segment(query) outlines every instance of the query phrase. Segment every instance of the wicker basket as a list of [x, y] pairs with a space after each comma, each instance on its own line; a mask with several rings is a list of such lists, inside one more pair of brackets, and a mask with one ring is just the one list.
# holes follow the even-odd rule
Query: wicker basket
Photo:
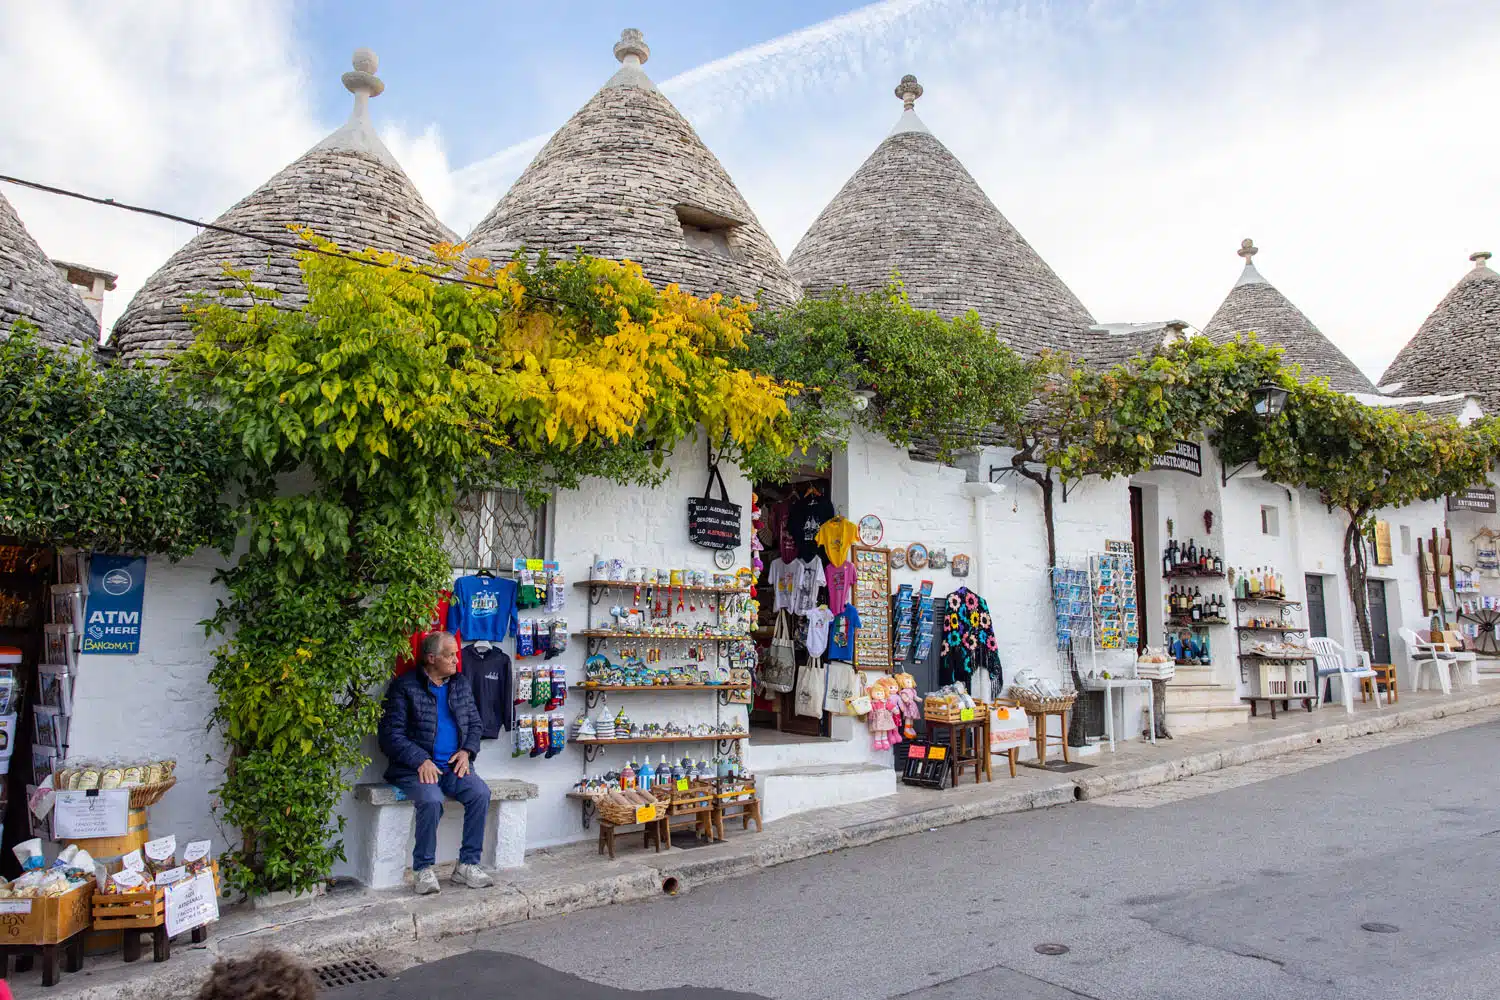
[[1009, 697], [1013, 700], [1030, 715], [1069, 710], [1077, 699], [1077, 691], [1068, 692], [1056, 697], [1043, 697], [1028, 689], [1013, 687], [1009, 689]]
[[153, 784], [135, 786], [131, 788], [130, 807], [134, 809], [145, 808], [158, 802], [176, 783], [175, 776], [164, 781]]
[[598, 799], [597, 813], [601, 822], [619, 826], [626, 826], [662, 818], [670, 801], [670, 797], [659, 794], [654, 790], [648, 794], [655, 802], [656, 814], [649, 820], [640, 818], [640, 809], [647, 808], [643, 805], [624, 806], [606, 799]]

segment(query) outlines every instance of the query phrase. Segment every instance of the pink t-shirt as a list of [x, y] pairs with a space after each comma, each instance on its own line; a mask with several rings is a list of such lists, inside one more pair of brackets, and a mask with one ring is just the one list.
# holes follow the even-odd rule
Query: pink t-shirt
[[838, 566], [828, 565], [824, 574], [829, 594], [828, 607], [841, 611], [849, 602], [853, 592], [856, 577], [854, 561], [851, 559]]

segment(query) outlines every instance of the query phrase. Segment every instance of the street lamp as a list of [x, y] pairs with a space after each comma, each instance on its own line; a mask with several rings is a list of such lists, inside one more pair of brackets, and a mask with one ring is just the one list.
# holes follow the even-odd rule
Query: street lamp
[[[1284, 411], [1289, 395], [1288, 390], [1278, 385], [1267, 383], [1257, 387], [1250, 392], [1251, 409], [1261, 421], [1268, 430], [1272, 422]], [[1244, 463], [1231, 472], [1221, 463], [1221, 485], [1226, 486], [1229, 480], [1253, 464], [1253, 460]]]

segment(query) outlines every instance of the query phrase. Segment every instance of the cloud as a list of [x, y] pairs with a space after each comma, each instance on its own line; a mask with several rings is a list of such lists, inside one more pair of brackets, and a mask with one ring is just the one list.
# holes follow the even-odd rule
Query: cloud
[[[105, 4], [53, 1], [0, 5], [0, 92], [6, 95], [0, 139], [0, 159], [5, 172], [124, 201], [167, 207], [182, 214], [212, 219], [314, 143], [321, 135], [308, 103], [304, 68], [297, 58], [288, 0], [260, 0], [254, 5], [158, 0]], [[106, 326], [113, 322], [139, 284], [194, 233], [187, 227], [9, 186], [3, 191], [47, 254], [119, 272], [119, 288], [106, 298]]]

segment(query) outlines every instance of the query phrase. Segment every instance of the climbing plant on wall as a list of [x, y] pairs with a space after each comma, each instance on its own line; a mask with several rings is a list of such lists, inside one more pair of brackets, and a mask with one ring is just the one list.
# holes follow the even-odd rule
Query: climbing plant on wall
[[40, 342], [23, 319], [0, 344], [0, 533], [28, 544], [183, 557], [203, 545], [225, 546], [233, 537], [233, 512], [223, 499], [233, 468], [233, 455], [220, 415], [167, 383], [159, 371], [100, 365], [91, 354], [50, 347]]
[[506, 483], [541, 489], [592, 475], [631, 481], [650, 479], [663, 454], [699, 429], [738, 448], [786, 448], [786, 389], [731, 363], [749, 331], [749, 307], [652, 287], [633, 264], [596, 260], [452, 264], [461, 284], [388, 254], [339, 255], [335, 246], [303, 234], [333, 256], [306, 254], [300, 264], [310, 300], [300, 312], [279, 309], [242, 274], [241, 309], [209, 301], [195, 312], [198, 340], [175, 364], [184, 381], [212, 394], [224, 411], [246, 470], [249, 547], [223, 577], [228, 594], [208, 630], [223, 637], [210, 678], [219, 698], [211, 720], [230, 750], [219, 795], [221, 817], [242, 832], [229, 878], [248, 893], [308, 888], [343, 857], [338, 803], [366, 761], [360, 744], [378, 725], [380, 688], [410, 634], [427, 620], [435, 592], [451, 580], [437, 529], [461, 488]]
[[1028, 367], [1032, 402], [1004, 427], [1005, 442], [1013, 448], [1012, 466], [1041, 489], [1050, 566], [1055, 565], [1054, 488], [1093, 475], [1106, 479], [1143, 472], [1177, 441], [1216, 430], [1226, 416], [1248, 408], [1251, 390], [1264, 383], [1291, 378], [1280, 370], [1280, 351], [1249, 341], [1217, 345], [1202, 337], [1188, 337], [1119, 364], [1103, 367], [1086, 365], [1064, 354], [1048, 353], [1033, 360]]
[[1283, 413], [1268, 426], [1243, 410], [1228, 417], [1215, 436], [1224, 460], [1230, 464], [1253, 461], [1274, 481], [1316, 491], [1324, 504], [1347, 515], [1344, 543], [1345, 578], [1364, 649], [1373, 649], [1367, 601], [1368, 555], [1367, 542], [1377, 510], [1439, 499], [1484, 481], [1500, 446], [1500, 426], [1490, 417], [1462, 427], [1456, 420], [1363, 403], [1320, 382], [1292, 386]]
[[[898, 282], [879, 293], [858, 294], [843, 290], [824, 297], [808, 297], [786, 308], [755, 313], [755, 332], [744, 351], [744, 367], [802, 387], [792, 406], [791, 427], [799, 449], [810, 452], [823, 443], [846, 441], [854, 425], [862, 426], [901, 446], [920, 444], [945, 461], [964, 448], [975, 446], [994, 425], [1015, 420], [1025, 402], [1028, 376], [1025, 364], [972, 314], [951, 321], [911, 305]], [[791, 470], [784, 451], [752, 448], [742, 463], [754, 480], [777, 480]], [[855, 409], [860, 391], [869, 395], [866, 409]]]

